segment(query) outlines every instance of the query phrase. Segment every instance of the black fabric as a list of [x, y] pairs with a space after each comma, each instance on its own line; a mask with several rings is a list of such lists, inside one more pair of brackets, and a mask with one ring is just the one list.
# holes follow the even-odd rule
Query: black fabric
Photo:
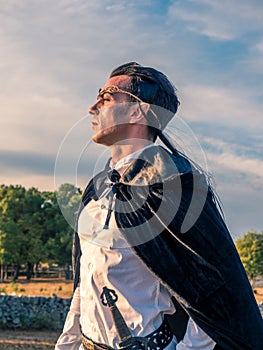
[[186, 332], [189, 316], [186, 311], [185, 311], [177, 300], [173, 297], [172, 299], [176, 309], [175, 313], [171, 315], [166, 314], [165, 317], [174, 335], [176, 336], [177, 342], [179, 342], [183, 339]]
[[[121, 199], [116, 206], [115, 219], [126, 240], [131, 243], [135, 252], [149, 270], [171, 293], [177, 301], [192, 319], [218, 344], [217, 348], [227, 350], [263, 350], [263, 324], [261, 315], [248, 279], [233, 242], [216, 204], [212, 190], [209, 186], [200, 214], [194, 224], [185, 232], [181, 231], [184, 220], [192, 209], [191, 202], [194, 195], [194, 185], [202, 196], [204, 177], [201, 173], [195, 184], [196, 177], [188, 161], [180, 155], [174, 156], [161, 147], [156, 146], [145, 150], [140, 156], [139, 162], [135, 161], [129, 172], [125, 174], [125, 181], [116, 185], [117, 195]], [[134, 201], [130, 200], [130, 196], [135, 195], [138, 199], [145, 198], [146, 188], [140, 182], [148, 169], [152, 171], [151, 164], [161, 167], [164, 175], [162, 184], [158, 180], [149, 182], [147, 196], [143, 207], [139, 209], [133, 207]], [[96, 192], [103, 184], [106, 174], [102, 172], [92, 179], [85, 192], [83, 198], [82, 209], [92, 198], [96, 200]], [[141, 227], [144, 220], [153, 218], [157, 228], [158, 235], [153, 234], [149, 240], [137, 245], [132, 244], [144, 233]], [[78, 283], [79, 277], [79, 259], [81, 254], [78, 236], [76, 231], [74, 243], [74, 255], [75, 287]], [[173, 218], [168, 224], [164, 224], [166, 216], [172, 206], [177, 208]], [[164, 194], [163, 189], [164, 185], [166, 189], [165, 196], [166, 206], [160, 211], [160, 199]], [[126, 227], [137, 227], [131, 235]], [[176, 165], [175, 175], [172, 169], [171, 162]]]
[[[166, 318], [165, 318], [160, 327], [144, 337], [133, 337], [126, 340], [119, 344], [118, 349], [133, 350], [163, 350], [172, 341], [173, 337], [173, 333], [168, 322]], [[82, 337], [82, 342], [86, 350], [90, 348], [89, 344], [85, 347], [86, 341], [91, 342], [94, 347], [94, 350], [112, 350], [113, 348], [107, 344], [103, 344], [95, 342], [81, 331]]]

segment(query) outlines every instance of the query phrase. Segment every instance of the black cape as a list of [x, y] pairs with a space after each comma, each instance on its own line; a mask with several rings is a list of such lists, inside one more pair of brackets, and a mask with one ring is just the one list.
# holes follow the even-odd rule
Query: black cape
[[[263, 350], [263, 324], [261, 315], [245, 271], [219, 209], [212, 190], [203, 173], [196, 168], [183, 156], [179, 154], [174, 155], [160, 146], [153, 146], [143, 151], [139, 159], [135, 160], [125, 173], [117, 182], [112, 184], [116, 195], [115, 218], [119, 228], [130, 245], [145, 265], [170, 292], [188, 314], [217, 344], [217, 349], [234, 350]], [[83, 195], [79, 213], [91, 199], [97, 200], [100, 194], [105, 188], [110, 170], [106, 169], [94, 177], [89, 183]], [[73, 246], [73, 258], [74, 282], [75, 288], [79, 282], [81, 250], [76, 227]]]

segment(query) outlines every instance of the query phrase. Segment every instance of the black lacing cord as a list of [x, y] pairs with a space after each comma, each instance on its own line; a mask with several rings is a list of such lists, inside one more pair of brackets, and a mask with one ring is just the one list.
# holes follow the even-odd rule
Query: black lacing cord
[[118, 182], [120, 178], [120, 174], [114, 169], [111, 171], [110, 171], [109, 175], [108, 175], [110, 179], [112, 188], [109, 194], [109, 198], [108, 209], [106, 220], [104, 225], [104, 229], [108, 229], [109, 227], [109, 223], [111, 216], [112, 211], [113, 199], [115, 195], [116, 191], [115, 184], [118, 183]]

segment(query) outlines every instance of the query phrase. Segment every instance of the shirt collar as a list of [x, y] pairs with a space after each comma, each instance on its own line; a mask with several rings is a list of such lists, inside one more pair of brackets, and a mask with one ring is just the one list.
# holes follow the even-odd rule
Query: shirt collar
[[109, 165], [111, 169], [115, 169], [117, 170], [125, 166], [128, 166], [133, 160], [138, 159], [139, 155], [145, 150], [149, 148], [154, 146], [154, 143], [152, 143], [144, 147], [139, 150], [132, 153], [120, 159], [115, 165], [115, 166], [112, 165], [112, 161], [111, 160]]

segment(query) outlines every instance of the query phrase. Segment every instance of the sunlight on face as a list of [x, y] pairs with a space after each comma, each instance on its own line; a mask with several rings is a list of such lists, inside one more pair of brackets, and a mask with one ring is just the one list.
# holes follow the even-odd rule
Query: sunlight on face
[[[90, 107], [89, 112], [92, 116], [93, 141], [108, 146], [121, 140], [126, 137], [126, 134], [129, 127], [129, 99], [127, 95], [122, 93], [112, 93], [106, 92], [102, 94], [99, 94], [97, 102], [94, 105]], [[102, 90], [106, 90], [110, 86], [115, 85], [126, 90], [129, 85], [131, 78], [127, 76], [117, 76], [109, 79], [104, 86]]]

